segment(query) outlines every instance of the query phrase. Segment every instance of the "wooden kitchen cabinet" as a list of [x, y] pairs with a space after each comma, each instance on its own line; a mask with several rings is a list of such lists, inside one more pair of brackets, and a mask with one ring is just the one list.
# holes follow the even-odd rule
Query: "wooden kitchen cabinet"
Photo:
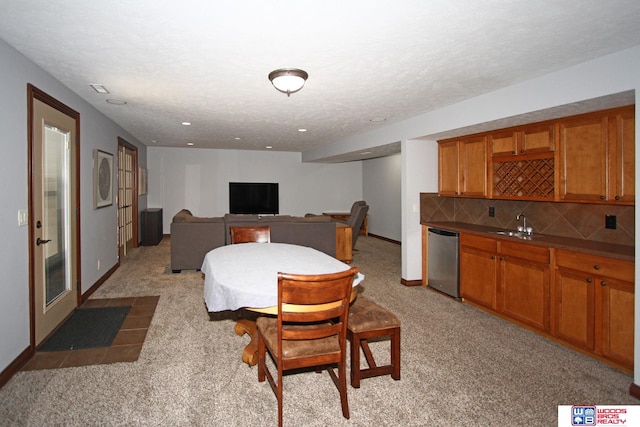
[[551, 123], [543, 123], [516, 128], [512, 128], [502, 131], [492, 132], [488, 137], [489, 149], [492, 157], [532, 154], [548, 152], [553, 152], [555, 148], [555, 125]]
[[495, 239], [488, 238], [469, 234], [460, 233], [460, 296], [463, 298], [488, 308], [492, 310], [496, 310], [497, 304], [496, 296], [497, 270], [497, 243]]
[[634, 364], [634, 313], [635, 301], [634, 281], [635, 269], [634, 262], [552, 247], [537, 243], [489, 234], [466, 233], [461, 231], [459, 243], [460, 265], [460, 293], [462, 300], [487, 311], [514, 322], [571, 347], [580, 350], [627, 372], [632, 372]]
[[460, 168], [459, 153], [459, 146], [458, 141], [449, 141], [445, 142], [439, 142], [438, 147], [438, 161], [439, 165], [438, 169], [439, 179], [438, 177], [439, 187], [438, 192], [440, 196], [453, 197], [459, 195], [459, 172]]
[[549, 303], [550, 281], [550, 253], [549, 248], [508, 241], [499, 241], [498, 246], [499, 268], [498, 281], [498, 304], [497, 311], [519, 321], [527, 324], [543, 331], [549, 331]]
[[583, 115], [563, 120], [559, 123], [559, 145], [558, 162], [559, 201], [596, 202], [607, 202], [625, 204], [635, 204], [635, 176], [634, 172], [635, 158], [635, 110], [632, 106], [620, 109]]
[[469, 136], [439, 141], [439, 183], [438, 192], [440, 196], [506, 199], [515, 200], [534, 200], [635, 205], [635, 105], [623, 107], [486, 132]]
[[610, 122], [610, 140], [616, 142], [611, 149], [610, 164], [611, 175], [609, 193], [615, 201], [627, 204], [635, 204], [635, 108], [628, 108], [612, 116]]
[[460, 237], [460, 287], [461, 297], [543, 331], [549, 331], [549, 308], [550, 262], [549, 249], [532, 245], [462, 233]]
[[608, 137], [606, 116], [596, 115], [591, 115], [575, 119], [563, 121], [559, 127], [560, 141], [559, 139], [560, 153], [559, 164], [560, 196], [561, 201], [604, 201], [607, 197], [607, 151]]
[[634, 300], [634, 266], [631, 262], [562, 250], [557, 250], [556, 257], [555, 280], [551, 295], [551, 334], [572, 344], [606, 358], [628, 369], [633, 368]]
[[450, 140], [439, 142], [438, 156], [439, 160], [439, 195], [451, 197], [461, 196], [468, 197], [487, 197], [487, 163], [486, 136], [464, 138], [459, 140]]

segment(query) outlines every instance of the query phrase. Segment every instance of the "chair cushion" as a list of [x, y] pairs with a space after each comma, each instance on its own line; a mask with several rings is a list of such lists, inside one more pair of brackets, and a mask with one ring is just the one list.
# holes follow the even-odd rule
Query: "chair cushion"
[[348, 323], [348, 329], [355, 333], [380, 329], [394, 328], [400, 326], [400, 321], [397, 316], [390, 311], [367, 298], [363, 296], [359, 295], [353, 303], [350, 308]]
[[[308, 356], [340, 353], [340, 348], [337, 334], [336, 336], [313, 340], [304, 340], [300, 341], [292, 340], [284, 340], [282, 346], [284, 359], [288, 359], [303, 356]], [[262, 316], [257, 319], [256, 323], [258, 329], [263, 336], [267, 346], [278, 358], [277, 323], [277, 318]], [[304, 328], [307, 326], [301, 325], [292, 325], [291, 328]]]

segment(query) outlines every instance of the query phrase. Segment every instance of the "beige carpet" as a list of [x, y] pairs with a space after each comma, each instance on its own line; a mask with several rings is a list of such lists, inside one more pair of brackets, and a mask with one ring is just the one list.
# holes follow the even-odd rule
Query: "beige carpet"
[[[361, 389], [348, 388], [351, 420], [342, 418], [338, 394], [328, 374], [306, 373], [285, 377], [284, 423], [291, 426], [550, 426], [557, 425], [557, 404], [640, 404], [627, 393], [632, 377], [469, 306], [420, 287], [405, 287], [400, 284], [400, 246], [371, 237], [361, 236], [353, 260], [366, 277], [363, 287], [365, 294], [395, 312], [402, 321], [402, 379], [396, 382], [387, 376], [362, 380]], [[234, 334], [232, 319], [211, 320], [203, 304], [201, 272], [171, 273], [169, 266], [169, 243], [166, 238], [158, 247], [140, 247], [124, 260], [119, 270], [91, 297], [100, 298], [161, 295], [139, 359], [135, 362], [17, 373], [0, 391], [0, 426], [260, 426], [277, 424], [276, 399], [267, 383], [257, 383], [257, 370], [241, 363], [240, 354], [248, 339]], [[388, 357], [387, 342], [375, 343], [373, 350], [383, 362]]]

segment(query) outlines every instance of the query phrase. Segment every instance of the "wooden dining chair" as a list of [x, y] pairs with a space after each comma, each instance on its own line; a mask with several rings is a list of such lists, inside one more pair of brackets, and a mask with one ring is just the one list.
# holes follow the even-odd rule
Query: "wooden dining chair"
[[[346, 372], [346, 333], [352, 284], [358, 269], [354, 267], [343, 272], [320, 275], [278, 274], [278, 318], [264, 316], [257, 319], [258, 339], [258, 380], [263, 383], [267, 378], [277, 398], [279, 426], [282, 426], [283, 390], [282, 380], [283, 372], [295, 369], [316, 367], [316, 373], [326, 368], [339, 391], [343, 416], [349, 419]], [[266, 353], [269, 353], [277, 370], [276, 379], [270, 372], [266, 363]], [[337, 364], [337, 373], [333, 370]]]
[[270, 226], [230, 226], [231, 240], [231, 244], [242, 243], [256, 242], [259, 243], [270, 243]]

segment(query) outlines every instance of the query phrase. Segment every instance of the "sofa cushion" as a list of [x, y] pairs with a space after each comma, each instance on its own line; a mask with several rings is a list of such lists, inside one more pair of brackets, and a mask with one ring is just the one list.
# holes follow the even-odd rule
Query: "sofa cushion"
[[332, 222], [334, 221], [331, 217], [323, 215], [316, 215], [316, 216], [294, 217], [292, 217], [292, 222]]
[[276, 215], [274, 216], [262, 216], [260, 217], [260, 221], [267, 222], [291, 222], [293, 218], [292, 216], [288, 215]]
[[223, 223], [224, 219], [221, 217], [192, 217], [186, 222], [199, 223]]
[[225, 222], [229, 223], [232, 222], [255, 222], [259, 221], [260, 217], [258, 215], [242, 214], [225, 214], [224, 218]]

